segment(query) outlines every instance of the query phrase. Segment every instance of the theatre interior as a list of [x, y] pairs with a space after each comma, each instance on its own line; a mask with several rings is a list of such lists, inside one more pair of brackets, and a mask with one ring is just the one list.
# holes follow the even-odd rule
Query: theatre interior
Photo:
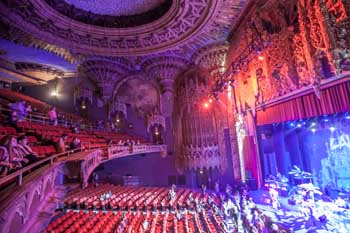
[[319, 232], [350, 233], [350, 0], [0, 0], [0, 233], [256, 233]]

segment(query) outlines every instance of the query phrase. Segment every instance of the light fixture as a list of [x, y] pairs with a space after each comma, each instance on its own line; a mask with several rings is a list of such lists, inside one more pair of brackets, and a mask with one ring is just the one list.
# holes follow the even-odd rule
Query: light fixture
[[207, 102], [204, 103], [204, 108], [209, 108], [209, 103]]
[[52, 98], [53, 97], [57, 97], [58, 96], [58, 92], [55, 90], [54, 89], [51, 93]]
[[332, 132], [333, 132], [337, 129], [333, 126], [332, 126], [328, 129]]
[[86, 104], [84, 98], [81, 104], [81, 108], [83, 109], [86, 109]]
[[265, 58], [261, 55], [259, 55], [258, 58], [258, 60], [263, 61], [264, 59]]
[[316, 128], [312, 128], [311, 130], [314, 134], [316, 132]]

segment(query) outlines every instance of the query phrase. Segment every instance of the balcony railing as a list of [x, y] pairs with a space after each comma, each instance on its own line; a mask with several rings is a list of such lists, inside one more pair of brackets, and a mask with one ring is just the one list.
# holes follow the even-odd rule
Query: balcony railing
[[163, 154], [161, 155], [166, 154], [167, 150], [167, 146], [165, 145], [133, 145], [129, 146], [112, 146], [108, 148], [108, 160], [116, 158], [119, 158], [131, 155], [137, 154], [148, 153], [160, 152]]
[[[38, 161], [22, 168], [0, 179], [0, 187], [4, 186], [17, 180], [17, 185], [21, 186], [22, 184], [24, 175], [35, 169], [40, 166], [45, 165], [52, 164], [59, 159], [65, 160], [69, 160], [72, 155], [78, 152], [85, 151], [92, 151], [96, 149], [93, 149], [80, 148], [75, 150], [70, 150], [66, 152], [56, 154], [44, 159]], [[97, 148], [107, 152], [107, 157], [105, 154], [103, 162], [105, 162], [111, 159], [125, 157], [130, 155], [146, 153], [150, 153], [159, 152], [163, 155], [166, 154], [167, 149], [167, 145], [134, 145], [130, 146], [117, 146], [105, 147]]]

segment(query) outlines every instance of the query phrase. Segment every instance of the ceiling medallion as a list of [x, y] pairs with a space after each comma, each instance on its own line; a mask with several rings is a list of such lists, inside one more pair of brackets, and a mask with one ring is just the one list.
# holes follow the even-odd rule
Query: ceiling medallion
[[159, 19], [163, 16], [170, 10], [173, 0], [140, 0], [133, 1], [111, 0], [64, 0], [66, 1], [58, 0], [44, 0], [47, 4], [61, 14], [73, 20], [86, 24], [103, 27], [116, 28], [123, 28], [134, 27], [150, 23]]

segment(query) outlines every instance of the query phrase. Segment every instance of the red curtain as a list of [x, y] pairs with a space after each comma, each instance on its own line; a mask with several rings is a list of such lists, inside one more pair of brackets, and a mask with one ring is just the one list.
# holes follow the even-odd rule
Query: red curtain
[[266, 108], [266, 109], [257, 111], [257, 125], [262, 125], [294, 120], [313, 117], [326, 114], [334, 114], [334, 113], [350, 111], [350, 81], [347, 81], [340, 84], [321, 90], [321, 95], [319, 100], [314, 93], [309, 94]]

